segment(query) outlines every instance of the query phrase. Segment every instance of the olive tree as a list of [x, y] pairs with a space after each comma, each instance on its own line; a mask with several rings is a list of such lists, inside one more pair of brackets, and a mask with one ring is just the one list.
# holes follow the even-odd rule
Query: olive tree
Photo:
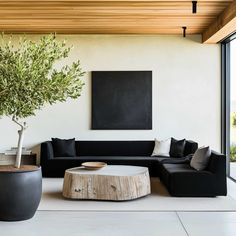
[[35, 115], [36, 110], [40, 109], [46, 104], [53, 104], [57, 102], [64, 102], [68, 98], [77, 99], [81, 94], [82, 88], [84, 84], [81, 78], [84, 73], [81, 68], [79, 60], [73, 62], [70, 66], [66, 65], [59, 70], [55, 69], [55, 62], [61, 59], [68, 57], [71, 47], [67, 47], [65, 41], [57, 41], [55, 35], [42, 36], [38, 41], [29, 40], [25, 37], [19, 39], [16, 43], [12, 44], [11, 39], [5, 40], [5, 36], [2, 36], [2, 41], [0, 47], [0, 116], [9, 116], [16, 124], [20, 126], [17, 153], [15, 165], [16, 169], [20, 167], [24, 132], [27, 127], [27, 123], [22, 121], [24, 118]]

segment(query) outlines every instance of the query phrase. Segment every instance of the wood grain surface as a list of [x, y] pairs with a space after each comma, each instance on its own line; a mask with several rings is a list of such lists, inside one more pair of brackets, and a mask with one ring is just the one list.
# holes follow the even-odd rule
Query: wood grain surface
[[148, 168], [144, 167], [126, 166], [119, 166], [111, 165], [99, 170], [93, 171], [85, 170], [83, 167], [66, 170], [64, 179], [63, 188], [63, 195], [65, 198], [78, 199], [103, 200], [121, 201], [134, 199], [148, 195], [151, 191], [150, 186], [150, 179], [149, 175]]

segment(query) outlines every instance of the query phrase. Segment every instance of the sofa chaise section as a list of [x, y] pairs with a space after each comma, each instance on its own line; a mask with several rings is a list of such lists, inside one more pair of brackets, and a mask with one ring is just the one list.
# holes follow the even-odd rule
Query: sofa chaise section
[[224, 155], [212, 151], [211, 154], [210, 161], [207, 168], [202, 171], [198, 171], [194, 169], [188, 164], [163, 164], [162, 167], [160, 179], [164, 184], [167, 188], [169, 192], [172, 196], [185, 197], [193, 197], [191, 196], [206, 197], [223, 196], [227, 194], [226, 171], [226, 159]]

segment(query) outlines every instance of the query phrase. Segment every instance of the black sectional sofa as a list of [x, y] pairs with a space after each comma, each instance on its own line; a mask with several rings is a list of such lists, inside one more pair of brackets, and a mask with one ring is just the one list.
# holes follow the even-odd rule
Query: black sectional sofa
[[208, 166], [204, 171], [198, 171], [190, 167], [190, 160], [185, 156], [188, 156], [196, 151], [198, 147], [198, 143], [191, 141], [186, 141], [184, 154], [185, 158], [175, 158], [159, 156], [153, 157], [151, 155], [153, 151], [155, 143], [154, 141], [76, 141], [76, 157], [54, 157], [52, 142], [48, 141], [41, 144], [41, 160], [42, 172], [44, 177], [63, 177], [66, 169], [79, 166], [84, 162], [91, 161], [102, 161], [108, 164], [119, 165], [129, 165], [144, 166], [149, 168], [150, 176], [154, 177], [158, 176], [166, 187], [172, 196], [180, 196], [209, 197], [218, 196], [227, 194], [226, 174], [226, 159], [224, 155], [212, 151], [212, 152]]

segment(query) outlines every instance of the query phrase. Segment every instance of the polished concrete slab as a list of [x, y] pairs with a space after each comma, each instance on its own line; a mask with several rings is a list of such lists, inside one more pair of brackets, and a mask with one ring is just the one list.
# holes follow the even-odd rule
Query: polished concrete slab
[[200, 236], [198, 235], [205, 236], [213, 235], [216, 236], [235, 236], [236, 234], [236, 212], [178, 212], [178, 214], [183, 225], [185, 229], [188, 233], [188, 235], [195, 236]]
[[171, 235], [180, 236], [185, 236], [187, 235], [179, 220], [178, 215], [174, 212], [117, 212], [113, 213], [109, 212], [97, 212], [55, 211], [38, 211], [32, 220], [21, 222], [0, 222], [0, 235], [7, 236], [36, 236], [40, 235], [47, 236], [68, 236], [66, 235], [75, 236], [153, 236], [173, 236]]
[[0, 235], [7, 236], [42, 236], [51, 236], [55, 235], [60, 236], [136, 236], [183, 236], [189, 235], [190, 236], [207, 236], [211, 235], [218, 236], [232, 236], [236, 234], [236, 212], [93, 212], [61, 211], [38, 211], [33, 219], [27, 221], [17, 222], [0, 222]]

